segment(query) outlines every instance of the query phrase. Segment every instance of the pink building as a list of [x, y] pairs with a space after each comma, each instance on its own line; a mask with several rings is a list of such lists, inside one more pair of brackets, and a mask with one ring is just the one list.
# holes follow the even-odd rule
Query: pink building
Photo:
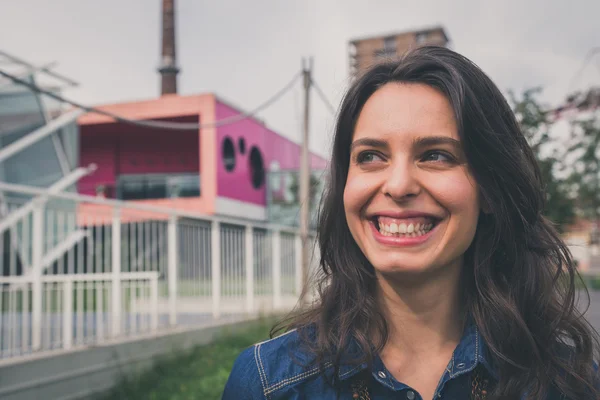
[[[271, 130], [255, 118], [248, 118], [231, 124], [194, 130], [164, 130], [121, 123], [101, 115], [87, 114], [80, 118], [80, 165], [97, 164], [97, 171], [79, 182], [79, 193], [140, 201], [204, 213], [263, 220], [267, 217], [267, 190], [266, 173], [271, 170], [298, 170], [300, 165], [300, 146]], [[140, 119], [209, 125], [215, 121], [238, 115], [242, 112], [212, 94], [190, 96], [166, 95], [152, 100], [106, 105], [99, 108], [130, 119]], [[311, 169], [323, 169], [327, 163], [324, 159], [311, 154]]]

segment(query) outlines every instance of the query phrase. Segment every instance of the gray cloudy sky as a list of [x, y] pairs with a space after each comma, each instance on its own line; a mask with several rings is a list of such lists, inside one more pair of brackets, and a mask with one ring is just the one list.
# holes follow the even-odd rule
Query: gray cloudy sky
[[[347, 40], [356, 37], [442, 24], [446, 28], [453, 49], [465, 55], [481, 66], [503, 91], [539, 85], [545, 86], [544, 100], [553, 105], [563, 98], [588, 51], [595, 46], [600, 46], [600, 0], [511, 0], [493, 1], [471, 0], [436, 1], [362, 0], [177, 0], [177, 24], [178, 58], [182, 70], [179, 81], [180, 93], [189, 94], [213, 91], [245, 109], [251, 109], [282, 87], [300, 68], [300, 57], [311, 55], [315, 58], [315, 79], [336, 106], [339, 102], [348, 82]], [[64, 93], [73, 99], [92, 104], [156, 97], [160, 88], [156, 69], [160, 54], [160, 0], [0, 0], [0, 48], [37, 64], [59, 61], [58, 71], [80, 82], [80, 86]], [[301, 88], [300, 84], [289, 95], [261, 114], [269, 126], [296, 141], [300, 140]], [[328, 153], [333, 119], [319, 99], [313, 95], [311, 147], [322, 155]], [[600, 55], [576, 81], [573, 89], [600, 82]]]

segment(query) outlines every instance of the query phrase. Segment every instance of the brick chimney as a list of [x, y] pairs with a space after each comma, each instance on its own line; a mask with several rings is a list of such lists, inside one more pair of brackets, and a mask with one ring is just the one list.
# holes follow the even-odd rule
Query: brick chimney
[[162, 9], [162, 57], [160, 66], [158, 70], [161, 75], [161, 95], [172, 94], [177, 94], [177, 75], [179, 72], [176, 61], [175, 30], [175, 0], [163, 0]]

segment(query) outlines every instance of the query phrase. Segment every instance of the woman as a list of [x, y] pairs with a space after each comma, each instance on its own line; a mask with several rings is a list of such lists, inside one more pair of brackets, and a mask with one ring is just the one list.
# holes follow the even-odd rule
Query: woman
[[549, 221], [542, 216], [544, 192], [536, 161], [507, 102], [494, 84], [476, 65], [449, 49], [424, 46], [407, 54], [401, 61], [377, 65], [353, 82], [342, 104], [335, 132], [330, 180], [320, 216], [318, 235], [322, 270], [317, 305], [293, 317], [284, 327], [291, 330], [278, 338], [251, 347], [237, 359], [225, 390], [224, 399], [519, 399], [598, 399], [593, 356], [597, 350], [596, 333], [574, 307], [576, 271], [568, 250]]

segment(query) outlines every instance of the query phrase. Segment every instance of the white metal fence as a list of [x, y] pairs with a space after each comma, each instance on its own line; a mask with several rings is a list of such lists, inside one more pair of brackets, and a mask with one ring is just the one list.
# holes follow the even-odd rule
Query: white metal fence
[[294, 229], [203, 216], [175, 210], [96, 198], [70, 193], [49, 194], [43, 190], [0, 182], [0, 359], [14, 358], [36, 352], [71, 348], [155, 333], [169, 328], [200, 324], [217, 318], [290, 309], [296, 304], [302, 286], [300, 266], [301, 240]]

